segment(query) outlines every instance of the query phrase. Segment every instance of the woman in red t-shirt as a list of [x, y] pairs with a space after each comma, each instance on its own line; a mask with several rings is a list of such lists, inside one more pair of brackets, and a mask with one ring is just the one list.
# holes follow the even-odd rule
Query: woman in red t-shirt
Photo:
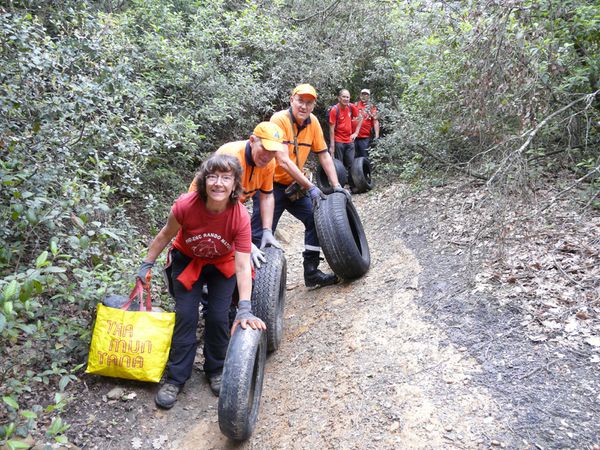
[[156, 259], [175, 236], [170, 254], [171, 264], [171, 285], [175, 299], [176, 320], [167, 370], [166, 380], [154, 399], [157, 405], [164, 408], [172, 407], [180, 390], [191, 375], [197, 346], [196, 336], [203, 285], [207, 285], [208, 291], [205, 318], [204, 349], [204, 370], [213, 392], [219, 394], [223, 366], [230, 335], [229, 315], [233, 294], [237, 284], [240, 300], [231, 335], [239, 323], [245, 330], [247, 325], [254, 329], [266, 329], [264, 322], [252, 315], [250, 303], [252, 280], [250, 260], [251, 238], [249, 214], [238, 200], [242, 192], [241, 179], [241, 167], [237, 159], [228, 155], [213, 155], [203, 163], [196, 177], [197, 191], [180, 195], [173, 205], [166, 224], [153, 240], [137, 276], [144, 282]]

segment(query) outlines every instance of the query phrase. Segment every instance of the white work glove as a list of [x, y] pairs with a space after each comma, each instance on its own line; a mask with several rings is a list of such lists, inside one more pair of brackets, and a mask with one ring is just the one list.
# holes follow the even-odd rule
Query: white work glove
[[259, 269], [261, 266], [261, 262], [265, 264], [266, 260], [264, 253], [253, 243], [252, 242], [251, 249], [251, 260], [253, 265], [255, 269]]
[[281, 249], [282, 247], [273, 235], [272, 230], [268, 228], [263, 228], [263, 232], [260, 247], [261, 250], [267, 246], [268, 245]]

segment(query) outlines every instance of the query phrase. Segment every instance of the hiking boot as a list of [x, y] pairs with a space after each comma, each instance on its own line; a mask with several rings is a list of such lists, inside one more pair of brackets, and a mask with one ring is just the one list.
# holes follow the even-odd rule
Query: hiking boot
[[318, 269], [319, 259], [319, 254], [315, 252], [305, 252], [303, 264], [304, 270], [304, 278], [306, 287], [319, 287], [328, 286], [337, 283], [339, 278], [334, 274], [326, 274]]
[[165, 409], [169, 409], [173, 406], [176, 401], [177, 396], [181, 389], [180, 387], [169, 383], [165, 383], [160, 389], [156, 395], [155, 399], [155, 403], [160, 407]]
[[221, 373], [210, 376], [208, 379], [211, 391], [212, 391], [214, 395], [219, 396], [221, 387], [222, 379], [222, 373]]
[[339, 278], [334, 274], [326, 274], [318, 269], [311, 273], [307, 273], [306, 270], [304, 274], [305, 286], [308, 287], [322, 287], [332, 285], [337, 283]]

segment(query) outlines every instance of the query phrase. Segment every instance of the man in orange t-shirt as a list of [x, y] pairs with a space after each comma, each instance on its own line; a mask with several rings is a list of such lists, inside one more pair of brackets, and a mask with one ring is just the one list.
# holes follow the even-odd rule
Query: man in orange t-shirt
[[[223, 145], [217, 150], [215, 154], [226, 154], [236, 157], [242, 166], [242, 177], [241, 182], [243, 190], [239, 200], [243, 203], [256, 195], [260, 200], [259, 212], [261, 220], [252, 225], [260, 228], [262, 236], [259, 247], [253, 243], [251, 254], [253, 264], [256, 268], [260, 268], [261, 262], [266, 262], [264, 253], [259, 250], [269, 245], [282, 248], [273, 235], [273, 214], [274, 210], [273, 179], [276, 166], [275, 154], [280, 153], [287, 153], [287, 147], [283, 144], [284, 134], [280, 127], [270, 122], [261, 122], [254, 129], [248, 140], [230, 142]], [[195, 179], [189, 187], [189, 192], [196, 191]]]
[[[337, 282], [337, 275], [324, 273], [318, 269], [321, 250], [314, 223], [313, 202], [318, 202], [324, 195], [301, 171], [310, 153], [316, 154], [335, 191], [341, 191], [349, 195], [339, 184], [333, 161], [329, 153], [319, 121], [312, 113], [317, 99], [317, 91], [309, 84], [301, 84], [294, 88], [290, 97], [290, 108], [275, 113], [270, 120], [284, 131], [284, 144], [287, 144], [288, 152], [276, 152], [277, 166], [275, 170], [274, 185], [275, 208], [273, 219], [273, 231], [285, 210], [304, 223], [305, 228], [303, 262], [305, 283], [306, 287], [328, 286]], [[252, 218], [253, 243], [260, 242], [261, 238], [260, 227], [256, 226], [260, 218], [255, 208]], [[295, 186], [302, 190], [300, 197], [292, 195], [291, 191]], [[258, 205], [255, 197], [254, 206]]]

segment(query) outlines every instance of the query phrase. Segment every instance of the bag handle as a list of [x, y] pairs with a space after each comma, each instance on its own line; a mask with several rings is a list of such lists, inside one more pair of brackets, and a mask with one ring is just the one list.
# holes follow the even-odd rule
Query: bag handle
[[[121, 307], [122, 310], [127, 310], [131, 304], [135, 299], [139, 299], [139, 311], [144, 311], [143, 306], [145, 302], [146, 312], [151, 312], [152, 310], [151, 298], [150, 289], [150, 280], [147, 276], [147, 281], [144, 286], [140, 278], [136, 278], [136, 284], [132, 291], [126, 304]], [[144, 293], [146, 298], [144, 303]]]

